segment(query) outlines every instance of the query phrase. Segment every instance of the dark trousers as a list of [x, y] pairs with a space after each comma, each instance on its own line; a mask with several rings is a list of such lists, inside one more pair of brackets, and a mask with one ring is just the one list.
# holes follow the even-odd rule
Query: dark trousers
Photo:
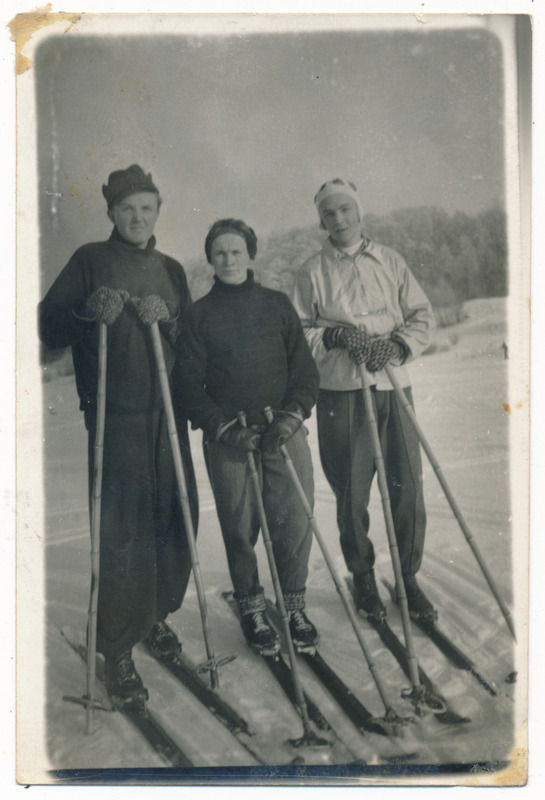
[[[321, 463], [327, 479], [335, 495], [337, 503], [337, 521], [340, 532], [340, 542], [348, 569], [354, 573], [363, 573], [373, 569], [375, 557], [373, 545], [368, 535], [370, 523], [368, 511], [369, 496], [375, 472], [375, 465], [371, 437], [366, 423], [362, 391], [338, 391], [320, 390], [317, 406], [317, 420]], [[373, 389], [372, 394], [376, 410], [379, 434], [386, 473], [395, 531], [403, 572], [416, 574], [421, 565], [425, 537], [426, 515], [423, 496], [422, 467], [419, 442], [415, 432], [393, 391], [380, 391]], [[411, 389], [404, 390], [412, 405]]]
[[[100, 537], [100, 562], [97, 631], [97, 649], [108, 657], [116, 657], [146, 637], [155, 621], [164, 618], [181, 606], [191, 571], [191, 560], [177, 492], [177, 487], [165, 416], [162, 409], [147, 413], [107, 413], [105, 425]], [[186, 429], [179, 431], [194, 525], [196, 529], [198, 515], [198, 500]], [[92, 496], [96, 415], [86, 411], [85, 416], [89, 437], [89, 489]]]
[[[205, 456], [214, 495], [236, 599], [256, 594], [261, 591], [254, 548], [258, 539], [260, 524], [254, 490], [245, 452], [218, 442], [207, 442], [205, 446]], [[263, 502], [277, 568], [283, 593], [304, 591], [308, 572], [308, 562], [312, 541], [312, 531], [300, 500], [294, 488], [280, 453], [266, 454], [254, 453], [261, 486]], [[301, 427], [286, 445], [309, 502], [313, 503], [313, 472], [306, 430]]]

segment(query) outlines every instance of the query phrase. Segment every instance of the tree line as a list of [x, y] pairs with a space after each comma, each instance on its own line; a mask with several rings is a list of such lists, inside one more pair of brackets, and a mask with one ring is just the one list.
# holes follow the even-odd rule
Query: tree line
[[[395, 210], [383, 215], [365, 214], [362, 227], [363, 232], [376, 242], [392, 247], [402, 255], [427, 294], [435, 310], [460, 306], [467, 300], [481, 297], [504, 296], [508, 293], [506, 214], [499, 206], [472, 215], [459, 211], [452, 214], [435, 207], [416, 207]], [[317, 225], [259, 237], [258, 250], [254, 265], [258, 280], [265, 285], [289, 293], [293, 284], [295, 273], [308, 257], [320, 249], [325, 235]], [[197, 299], [207, 292], [212, 283], [211, 270], [203, 257], [187, 262], [188, 279], [193, 298]]]
[[[490, 208], [473, 216], [460, 211], [450, 214], [436, 207], [415, 207], [396, 210], [383, 215], [365, 214], [362, 227], [364, 233], [378, 243], [393, 247], [403, 256], [430, 299], [440, 326], [456, 323], [463, 318], [462, 305], [467, 300], [483, 297], [502, 297], [508, 294], [506, 215], [500, 207]], [[290, 294], [296, 272], [308, 257], [320, 250], [326, 234], [317, 226], [301, 227], [263, 237], [258, 235], [258, 251], [254, 264], [257, 279], [264, 285]], [[202, 257], [187, 260], [184, 264], [192, 297], [196, 300], [208, 292], [213, 282], [211, 267], [207, 263], [203, 252]], [[50, 374], [73, 374], [70, 352], [58, 351], [51, 352], [42, 347], [41, 362]]]

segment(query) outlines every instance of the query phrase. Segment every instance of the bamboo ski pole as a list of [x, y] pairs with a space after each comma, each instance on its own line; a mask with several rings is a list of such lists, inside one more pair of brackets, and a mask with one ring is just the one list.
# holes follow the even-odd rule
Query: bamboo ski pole
[[97, 407], [97, 417], [94, 448], [94, 460], [91, 517], [91, 580], [87, 632], [87, 682], [86, 705], [86, 733], [91, 735], [94, 731], [95, 690], [96, 678], [97, 623], [100, 558], [100, 532], [105, 420], [107, 363], [107, 324], [101, 321], [99, 326]]
[[418, 666], [413, 639], [407, 599], [392, 514], [385, 468], [368, 373], [364, 365], [360, 363], [359, 368], [362, 385], [366, 419], [371, 437], [379, 487], [391, 557], [395, 578], [407, 652], [407, 659], [412, 689], [412, 699], [416, 708], [423, 700], [425, 692], [424, 688], [420, 683]]
[[217, 660], [214, 651], [208, 619], [207, 603], [202, 578], [188, 496], [187, 486], [181, 454], [164, 354], [158, 323], [154, 321], [150, 326], [151, 335], [154, 349], [167, 421], [168, 431], [180, 498], [180, 503], [186, 531], [200, 611], [207, 658], [206, 666], [210, 669], [211, 686], [216, 689], [219, 685], [219, 681], [217, 669]]
[[463, 533], [496, 600], [511, 634], [516, 642], [516, 634], [511, 614], [505, 602], [501, 596], [493, 578], [486, 565], [473, 536], [452, 493], [440, 466], [432, 450], [428, 440], [416, 417], [415, 413], [396, 376], [391, 368], [387, 365], [386, 372], [396, 394], [417, 434], [421, 444], [431, 464], [448, 502]]
[[[315, 517], [286, 445], [280, 445], [280, 451], [291, 479], [302, 504], [336, 588], [352, 626], [373, 678], [386, 712], [386, 720], [395, 720], [399, 718], [387, 696], [386, 691], [371, 654], [366, 644], [362, 634], [346, 588], [340, 579], [334, 565]], [[263, 411], [269, 423], [273, 421], [272, 409], [268, 407]]]
[[[302, 721], [304, 732], [303, 737], [297, 740], [293, 740], [292, 744], [297, 747], [306, 744], [320, 746], [329, 745], [327, 741], [316, 736], [311, 728], [305, 699], [300, 677], [295, 651], [290, 632], [288, 616], [281, 587], [265, 512], [259, 479], [254, 456], [252, 451], [247, 452], [247, 461], [254, 492], [262, 534], [270, 570], [277, 603], [280, 612], [287, 645], [296, 702]], [[246, 427], [246, 415], [242, 411], [237, 414], [240, 426]]]

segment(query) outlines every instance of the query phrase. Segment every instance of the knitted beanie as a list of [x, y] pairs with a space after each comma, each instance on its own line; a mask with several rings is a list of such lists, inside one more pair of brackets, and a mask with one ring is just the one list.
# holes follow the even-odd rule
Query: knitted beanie
[[211, 249], [214, 240], [220, 236], [226, 234], [233, 234], [239, 236], [245, 240], [250, 259], [254, 260], [257, 250], [257, 237], [253, 229], [241, 220], [229, 218], [216, 221], [211, 227], [206, 238], [204, 248], [208, 262], [211, 263]]
[[336, 178], [323, 184], [314, 198], [314, 202], [319, 214], [320, 212], [320, 206], [323, 201], [330, 196], [336, 194], [341, 194], [346, 195], [355, 201], [359, 212], [360, 220], [363, 218], [363, 208], [358, 193], [356, 185], [350, 181], [340, 178]]

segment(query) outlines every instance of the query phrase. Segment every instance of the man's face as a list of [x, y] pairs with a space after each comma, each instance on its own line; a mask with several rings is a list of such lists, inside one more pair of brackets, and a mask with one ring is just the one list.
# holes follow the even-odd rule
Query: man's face
[[140, 248], [145, 248], [153, 233], [155, 224], [159, 214], [159, 202], [157, 194], [153, 192], [141, 192], [130, 195], [114, 206], [110, 212], [110, 216], [123, 239]]
[[359, 211], [355, 200], [346, 194], [334, 194], [323, 200], [319, 207], [320, 217], [334, 244], [342, 248], [350, 247], [358, 242], [361, 237]]
[[235, 233], [224, 233], [213, 240], [211, 247], [211, 255], [210, 262], [214, 269], [215, 274], [222, 283], [234, 285], [243, 283], [247, 277], [247, 271], [250, 264], [250, 259], [245, 239]]

